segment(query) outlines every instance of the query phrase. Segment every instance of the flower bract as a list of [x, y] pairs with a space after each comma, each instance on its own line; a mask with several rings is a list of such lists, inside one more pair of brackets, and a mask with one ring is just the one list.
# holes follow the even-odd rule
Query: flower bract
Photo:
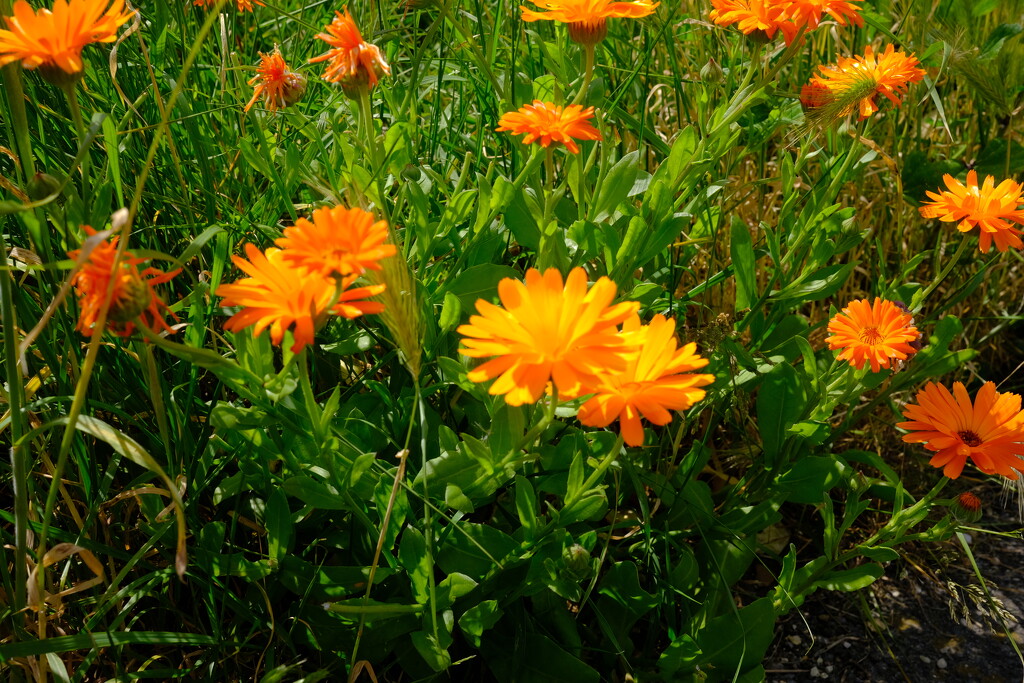
[[361, 274], [368, 270], [380, 270], [379, 260], [395, 255], [397, 249], [394, 244], [387, 244], [388, 228], [386, 221], [375, 221], [373, 214], [359, 208], [337, 207], [317, 209], [312, 213], [312, 221], [303, 218], [298, 219], [295, 225], [284, 230], [284, 236], [274, 242], [284, 250], [283, 258], [294, 265], [318, 272], [327, 277], [334, 277]]
[[919, 62], [913, 54], [909, 56], [890, 45], [880, 53], [875, 53], [870, 46], [865, 47], [864, 55], [851, 57], [839, 56], [836, 65], [819, 65], [820, 75], [813, 76], [810, 84], [828, 89], [840, 114], [845, 115], [857, 111], [860, 119], [864, 119], [878, 111], [877, 96], [882, 95], [898, 107], [901, 103], [901, 98], [906, 95], [910, 84], [922, 80], [926, 72], [917, 66]]
[[847, 361], [857, 370], [869, 363], [873, 372], [879, 372], [881, 368], [889, 368], [893, 359], [905, 360], [918, 350], [914, 344], [921, 334], [913, 325], [912, 316], [893, 302], [876, 297], [873, 303], [866, 299], [855, 300], [829, 321], [828, 330], [832, 335], [826, 340], [830, 350], [843, 349], [837, 359]]
[[331, 45], [331, 49], [322, 55], [309, 60], [312, 63], [327, 61], [328, 65], [322, 77], [327, 81], [340, 83], [348, 94], [353, 97], [360, 89], [372, 89], [383, 75], [391, 75], [391, 70], [379, 48], [372, 44], [365, 42], [348, 9], [343, 12], [337, 12], [335, 17], [323, 32], [315, 36]]
[[624, 442], [631, 446], [643, 446], [644, 434], [641, 417], [656, 425], [667, 425], [672, 419], [670, 411], [686, 410], [705, 396], [704, 386], [714, 381], [714, 375], [693, 373], [709, 363], [697, 353], [694, 342], [677, 349], [674, 321], [657, 314], [647, 326], [642, 326], [638, 317], [634, 315], [624, 323], [622, 334], [635, 350], [629, 355], [626, 367], [620, 372], [598, 372], [598, 382], [592, 389], [593, 396], [580, 407], [578, 419], [587, 426], [605, 427], [618, 418]]
[[501, 307], [481, 299], [475, 303], [479, 314], [471, 316], [468, 324], [458, 327], [463, 346], [459, 352], [471, 358], [491, 358], [467, 374], [474, 383], [495, 380], [488, 391], [493, 395], [505, 395], [506, 402], [512, 406], [537, 402], [552, 380], [561, 398], [574, 398], [598, 381], [597, 374], [624, 371], [630, 349], [616, 327], [639, 309], [639, 303], [627, 302], [611, 305], [617, 289], [612, 280], [603, 276], [588, 290], [586, 272], [575, 267], [564, 281], [557, 269], [548, 269], [542, 274], [536, 269], [527, 270], [524, 282], [506, 278], [499, 282], [498, 291]]
[[255, 86], [252, 98], [245, 106], [244, 111], [248, 111], [261, 97], [268, 110], [272, 111], [295, 104], [301, 99], [306, 89], [306, 80], [303, 75], [290, 69], [279, 50], [277, 48], [270, 54], [260, 53], [261, 59], [257, 69], [257, 75], [248, 82]]
[[575, 140], [603, 140], [601, 134], [589, 121], [594, 115], [594, 107], [584, 108], [580, 105], [571, 105], [564, 107], [534, 99], [533, 104], [523, 106], [518, 111], [505, 113], [499, 120], [498, 132], [510, 132], [514, 135], [524, 134], [523, 143], [527, 145], [537, 140], [545, 148], [553, 144], [562, 144], [573, 154], [579, 153], [579, 147]]
[[1022, 249], [1021, 230], [1013, 225], [1024, 225], [1024, 192], [1021, 184], [1007, 179], [996, 185], [994, 177], [988, 175], [979, 187], [977, 172], [972, 170], [967, 173], [966, 185], [947, 174], [943, 178], [948, 189], [938, 193], [926, 192], [933, 201], [925, 203], [919, 210], [924, 218], [938, 218], [941, 222], [958, 222], [957, 229], [965, 233], [975, 227], [979, 228], [979, 247], [982, 252], [989, 252], [993, 240], [1001, 253], [1012, 247]]
[[[164, 319], [165, 312], [169, 312], [167, 305], [160, 299], [155, 290], [156, 285], [169, 281], [179, 273], [180, 268], [167, 273], [151, 267], [139, 271], [138, 266], [147, 260], [135, 257], [130, 251], [124, 251], [120, 260], [116, 258], [120, 236], [115, 236], [111, 239], [84, 245], [82, 249], [67, 252], [69, 257], [78, 261], [85, 252], [84, 261], [71, 279], [81, 309], [76, 329], [87, 337], [92, 335], [109, 290], [110, 301], [107, 314], [107, 329], [119, 336], [128, 337], [134, 332], [136, 320], [155, 332], [163, 331], [174, 333]], [[87, 235], [91, 237], [97, 232], [88, 226], [83, 226]]]
[[1015, 394], [997, 392], [994, 382], [988, 382], [978, 391], [973, 404], [962, 382], [954, 382], [952, 393], [944, 386], [929, 382], [917, 395], [915, 404], [908, 404], [902, 412], [907, 421], [896, 425], [910, 432], [902, 437], [904, 443], [922, 443], [925, 448], [935, 453], [930, 460], [930, 465], [943, 469], [945, 476], [955, 480], [960, 475], [969, 459], [985, 474], [997, 474], [1016, 480], [1024, 464], [1024, 414], [1021, 410], [1021, 397]]
[[29, 69], [42, 68], [51, 81], [62, 75], [66, 78], [77, 78], [85, 70], [80, 53], [87, 45], [99, 42], [107, 43], [115, 41], [118, 28], [134, 16], [134, 11], [125, 9], [124, 0], [54, 0], [53, 9], [34, 9], [24, 0], [17, 0], [13, 7], [13, 16], [4, 18], [7, 28], [0, 30], [0, 66], [19, 60], [23, 67]]

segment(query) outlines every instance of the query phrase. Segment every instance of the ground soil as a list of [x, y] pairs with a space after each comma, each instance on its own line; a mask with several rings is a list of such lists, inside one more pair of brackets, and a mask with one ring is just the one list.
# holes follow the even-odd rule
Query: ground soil
[[986, 516], [975, 525], [1001, 534], [968, 532], [969, 546], [997, 608], [987, 600], [966, 554], [958, 542], [906, 548], [906, 559], [889, 564], [885, 575], [868, 588], [852, 594], [819, 591], [781, 621], [765, 664], [768, 682], [817, 681], [975, 681], [989, 683], [1024, 680], [1024, 664], [1009, 639], [1024, 651], [1024, 541], [1021, 537], [1016, 493], [1008, 496], [993, 481], [974, 490], [985, 502]]

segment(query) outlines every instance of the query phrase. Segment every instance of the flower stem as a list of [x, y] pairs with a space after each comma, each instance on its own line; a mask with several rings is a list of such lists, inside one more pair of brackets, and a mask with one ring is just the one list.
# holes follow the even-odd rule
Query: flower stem
[[562, 509], [565, 510], [580, 500], [584, 494], [596, 486], [612, 463], [621, 452], [624, 443], [624, 439], [620, 431], [615, 443], [596, 468], [578, 489], [566, 497]]
[[943, 269], [933, 281], [919, 296], [915, 296], [912, 309], [916, 309], [946, 278], [957, 264], [967, 248], [969, 243], [968, 239], [962, 239], [952, 258], [947, 263]]
[[[86, 129], [77, 94], [77, 80], [76, 80], [61, 87], [67, 99], [73, 123], [79, 140], [79, 145], [87, 145], [87, 138]], [[84, 214], [87, 218], [90, 214], [90, 189], [89, 176], [91, 171], [90, 156], [86, 151], [82, 156], [81, 167], [82, 180], [81, 185], [81, 196], [84, 208]]]
[[572, 103], [575, 105], [581, 104], [584, 100], [587, 92], [592, 81], [595, 64], [595, 59], [596, 45], [587, 43], [584, 47], [585, 64], [584, 71], [584, 80]]
[[371, 90], [367, 87], [361, 89], [359, 94], [360, 114], [363, 132], [366, 140], [372, 166], [372, 175], [376, 180], [379, 203], [379, 207], [390, 226], [391, 223], [390, 212], [386, 203], [385, 185], [386, 171], [382, 151], [378, 144], [372, 111], [371, 96]]

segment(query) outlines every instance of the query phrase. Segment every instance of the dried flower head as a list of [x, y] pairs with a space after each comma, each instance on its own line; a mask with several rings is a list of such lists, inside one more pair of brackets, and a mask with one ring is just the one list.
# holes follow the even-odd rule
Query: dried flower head
[[881, 368], [889, 368], [893, 359], [904, 360], [918, 351], [914, 343], [921, 334], [912, 324], [912, 316], [892, 302], [876, 297], [873, 304], [866, 299], [853, 301], [829, 321], [828, 330], [832, 335], [826, 341], [831, 350], [842, 349], [837, 359], [847, 361], [855, 368], [859, 370], [869, 363], [873, 372], [879, 372]]
[[[180, 272], [180, 268], [167, 273], [151, 267], [139, 271], [138, 266], [148, 260], [136, 257], [127, 249], [117, 261], [119, 235], [90, 246], [88, 242], [80, 249], [68, 252], [68, 256], [76, 261], [83, 260], [71, 280], [81, 309], [76, 329], [87, 337], [92, 336], [98, 318], [110, 291], [106, 327], [117, 336], [128, 337], [134, 332], [136, 322], [140, 322], [155, 332], [173, 332], [164, 319], [165, 312], [170, 312], [167, 306], [156, 293], [155, 286], [169, 281]], [[90, 238], [98, 232], [89, 226], [82, 226]]]
[[714, 381], [714, 375], [693, 373], [709, 363], [696, 353], [696, 344], [691, 343], [677, 349], [674, 321], [657, 314], [647, 326], [640, 325], [639, 317], [634, 315], [624, 322], [622, 335], [632, 349], [625, 368], [619, 372], [598, 372], [598, 383], [589, 389], [594, 395], [581, 406], [577, 417], [583, 425], [605, 427], [618, 418], [624, 442], [631, 446], [643, 446], [644, 433], [640, 418], [644, 418], [656, 425], [667, 425], [672, 419], [670, 411], [682, 411], [705, 397], [704, 387]]
[[232, 255], [234, 264], [249, 276], [230, 284], [224, 284], [217, 288], [215, 295], [223, 297], [222, 305], [229, 307], [238, 306], [243, 307], [225, 323], [225, 329], [236, 332], [254, 324], [254, 334], [258, 335], [269, 327], [272, 343], [281, 345], [286, 331], [291, 331], [293, 339], [292, 351], [297, 353], [308, 344], [313, 343], [316, 330], [325, 322], [329, 312], [349, 319], [369, 313], [379, 313], [383, 308], [381, 303], [365, 300], [381, 293], [385, 285], [378, 285], [349, 289], [357, 277], [353, 275], [333, 281], [320, 274], [290, 264], [284, 259], [282, 250], [271, 248], [262, 253], [252, 244], [245, 244], [247, 260]]
[[125, 9], [124, 0], [54, 0], [53, 10], [42, 9], [34, 10], [25, 0], [17, 0], [13, 7], [13, 16], [3, 18], [8, 29], [0, 31], [0, 66], [19, 60], [26, 69], [40, 69], [43, 76], [55, 84], [72, 83], [80, 77], [84, 69], [80, 51], [89, 44], [100, 42], [108, 43], [115, 41], [118, 28], [131, 19], [136, 12]]
[[598, 382], [597, 374], [620, 372], [626, 368], [628, 347], [616, 328], [639, 308], [636, 302], [611, 303], [616, 293], [616, 286], [608, 277], [602, 277], [588, 290], [586, 272], [581, 268], [574, 268], [564, 282], [560, 273], [552, 268], [542, 274], [536, 269], [527, 270], [524, 283], [507, 277], [499, 282], [498, 292], [502, 307], [481, 299], [476, 302], [478, 314], [457, 329], [463, 338], [460, 353], [470, 357], [491, 359], [469, 372], [467, 377], [475, 383], [495, 379], [488, 392], [493, 395], [504, 394], [506, 402], [512, 406], [537, 402], [552, 380], [561, 398], [573, 398]]
[[576, 154], [580, 151], [575, 139], [586, 140], [603, 140], [601, 134], [589, 121], [594, 115], [594, 107], [584, 108], [580, 105], [571, 105], [564, 107], [534, 99], [533, 105], [525, 105], [515, 112], [508, 112], [500, 118], [497, 132], [510, 132], [514, 135], [524, 134], [523, 143], [527, 145], [537, 140], [545, 148], [553, 144], [563, 144], [572, 153]]
[[277, 239], [274, 243], [283, 249], [283, 258], [292, 264], [331, 278], [355, 274], [359, 275], [369, 270], [381, 270], [380, 260], [394, 255], [398, 248], [393, 244], [387, 244], [388, 228], [386, 221], [375, 221], [373, 214], [359, 208], [348, 209], [340, 206], [315, 210], [312, 215], [312, 222], [304, 218], [298, 219], [295, 225], [284, 230], [284, 237]]
[[304, 75], [290, 69], [277, 46], [271, 54], [260, 53], [260, 63], [257, 67], [257, 75], [248, 82], [255, 86], [253, 96], [243, 109], [247, 112], [261, 97], [268, 110], [274, 111], [297, 103], [305, 93], [307, 83]]
[[365, 42], [350, 13], [345, 8], [344, 13], [338, 12], [325, 31], [315, 36], [333, 47], [324, 54], [309, 60], [313, 63], [328, 61], [328, 66], [322, 77], [327, 81], [339, 83], [347, 95], [354, 98], [364, 91], [372, 90], [383, 75], [391, 75], [391, 70], [379, 48], [372, 44]]
[[631, 2], [614, 2], [610, 0], [548, 0], [544, 2], [533, 2], [543, 8], [543, 12], [520, 6], [523, 21], [530, 22], [549, 20], [567, 24], [570, 38], [575, 42], [586, 45], [593, 45], [603, 40], [607, 33], [607, 18], [641, 18], [652, 14], [660, 3], [647, 0], [638, 0]]
[[925, 71], [917, 66], [919, 62], [913, 54], [909, 56], [890, 45], [881, 53], [877, 55], [870, 46], [865, 48], [864, 55], [851, 57], [839, 56], [836, 65], [819, 65], [820, 74], [811, 78], [811, 85], [828, 89], [831, 95], [827, 110], [828, 116], [837, 118], [857, 111], [861, 120], [879, 110], [875, 97], [882, 95], [898, 107], [910, 84], [924, 79]]
[[984, 183], [979, 187], [977, 173], [973, 169], [967, 173], [967, 184], [963, 184], [948, 174], [944, 175], [944, 181], [948, 189], [938, 193], [926, 192], [933, 201], [925, 203], [919, 210], [924, 218], [936, 218], [945, 222], [958, 222], [957, 229], [965, 233], [975, 227], [979, 228], [979, 247], [982, 252], [989, 252], [993, 240], [1001, 253], [1012, 247], [1018, 249], [1023, 247], [1020, 229], [1015, 228], [1013, 224], [1024, 225], [1024, 192], [1021, 184], [1006, 178], [996, 187], [994, 177], [986, 176]]
[[962, 382], [954, 382], [952, 393], [943, 386], [930, 382], [916, 395], [917, 404], [908, 404], [902, 412], [907, 421], [896, 425], [910, 432], [902, 437], [905, 443], [923, 443], [925, 448], [935, 453], [929, 464], [943, 469], [946, 476], [953, 480], [959, 477], [969, 459], [984, 473], [1001, 475], [1016, 481], [1024, 464], [1024, 414], [1021, 410], [1021, 397], [1015, 394], [997, 392], [994, 382], [987, 382], [979, 391], [973, 404]]

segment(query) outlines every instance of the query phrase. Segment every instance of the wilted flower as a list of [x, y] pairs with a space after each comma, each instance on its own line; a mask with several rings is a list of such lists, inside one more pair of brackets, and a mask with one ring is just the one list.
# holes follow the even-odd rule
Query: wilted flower
[[607, 33], [606, 19], [611, 18], [641, 18], [652, 14], [660, 3], [647, 0], [638, 0], [631, 2], [614, 2], [610, 0], [548, 0], [544, 2], [533, 2], [537, 5], [543, 7], [545, 11], [539, 11], [520, 6], [523, 20], [527, 22], [549, 20], [568, 24], [569, 37], [575, 42], [586, 45], [593, 45], [603, 40]]
[[468, 324], [457, 328], [463, 338], [460, 353], [475, 358], [492, 358], [469, 372], [467, 377], [475, 383], [497, 378], [488, 391], [493, 395], [505, 394], [506, 403], [513, 406], [537, 402], [552, 380], [561, 398], [574, 398], [598, 381], [597, 374], [621, 371], [626, 368], [628, 347], [616, 328], [639, 308], [635, 301], [611, 305], [617, 287], [608, 277], [602, 277], [588, 290], [586, 272], [581, 268], [572, 269], [564, 284], [560, 273], [552, 268], [542, 274], [536, 269], [527, 270], [524, 283], [507, 277], [499, 282], [498, 292], [502, 307], [481, 299], [475, 303], [479, 314], [471, 316]]
[[255, 86], [252, 98], [245, 106], [244, 111], [248, 111], [261, 96], [267, 109], [272, 111], [295, 104], [302, 98], [306, 89], [306, 78], [300, 73], [291, 70], [285, 61], [279, 49], [275, 47], [274, 51], [269, 54], [260, 53], [261, 60], [257, 68], [257, 75], [248, 82]]
[[524, 134], [523, 143], [528, 144], [538, 140], [543, 147], [549, 147], [552, 143], [563, 144], [572, 153], [579, 153], [579, 147], [574, 140], [603, 140], [601, 134], [589, 121], [594, 115], [594, 107], [584, 108], [580, 105], [571, 105], [564, 107], [534, 99], [533, 105], [525, 105], [517, 111], [504, 114], [499, 120], [498, 132], [510, 132], [514, 135]]
[[911, 432], [901, 438], [908, 443], [921, 443], [929, 450], [935, 452], [929, 464], [944, 469], [944, 474], [951, 479], [958, 478], [969, 459], [985, 474], [999, 474], [1015, 481], [1024, 465], [1024, 414], [1021, 410], [1021, 397], [1015, 394], [997, 392], [994, 382], [987, 382], [978, 393], [973, 404], [963, 384], [955, 381], [952, 393], [943, 386], [930, 382], [916, 395], [917, 404], [908, 404], [902, 413], [907, 420], [896, 425]]
[[[164, 320], [164, 313], [170, 310], [155, 292], [156, 285], [169, 281], [180, 272], [180, 268], [167, 273], [151, 267], [139, 271], [138, 266], [148, 259], [135, 257], [130, 251], [125, 250], [119, 262], [116, 258], [119, 235], [107, 241], [98, 242], [85, 256], [84, 261], [71, 279], [81, 309], [76, 329], [88, 337], [92, 336], [98, 318], [110, 291], [106, 328], [118, 336], [127, 337], [133, 333], [137, 319], [154, 332], [164, 331], [174, 333]], [[84, 249], [67, 252], [69, 257], [78, 261]], [[89, 226], [82, 226], [89, 237], [97, 233]]]
[[54, 0], [53, 10], [41, 9], [35, 10], [24, 0], [14, 2], [12, 17], [3, 17], [8, 29], [0, 31], [0, 66], [19, 60], [26, 69], [39, 69], [46, 79], [55, 84], [72, 83], [80, 77], [84, 69], [80, 51], [89, 44], [100, 42], [112, 42], [116, 39], [117, 29], [134, 16], [134, 11], [126, 10], [124, 0]]
[[982, 252], [989, 252], [993, 239], [1000, 252], [1006, 252], [1011, 247], [1022, 249], [1021, 231], [1013, 226], [1014, 223], [1024, 226], [1024, 211], [1019, 206], [1024, 203], [1022, 184], [1006, 179], [996, 186], [994, 177], [986, 176], [984, 183], [979, 188], [977, 173], [973, 169], [967, 173], [967, 184], [963, 184], [948, 174], [944, 175], [944, 182], [949, 189], [936, 193], [928, 191], [928, 196], [934, 201], [926, 202], [919, 210], [924, 218], [936, 218], [945, 222], [958, 222], [957, 229], [962, 232], [966, 232], [977, 226], [979, 230], [979, 247]]
[[315, 36], [333, 46], [324, 54], [310, 60], [311, 63], [327, 61], [329, 65], [323, 75], [324, 80], [340, 83], [346, 94], [351, 97], [358, 97], [360, 92], [372, 89], [383, 75], [391, 75], [391, 70], [379, 48], [372, 44], [365, 42], [350, 13], [345, 8], [344, 13], [338, 12], [324, 32]]
[[869, 362], [873, 372], [879, 372], [881, 368], [889, 368], [893, 359], [905, 360], [918, 350], [913, 344], [921, 334], [912, 324], [912, 316], [902, 310], [893, 302], [876, 297], [873, 304], [866, 299], [853, 301], [829, 321], [828, 331], [833, 335], [826, 340], [830, 350], [843, 349], [837, 359], [847, 361], [859, 371]]
[[696, 344], [690, 343], [677, 349], [674, 321], [657, 314], [648, 325], [642, 326], [638, 316], [634, 315], [624, 322], [622, 335], [632, 349], [625, 368], [620, 371], [598, 372], [598, 382], [588, 390], [595, 395], [582, 405], [578, 413], [579, 422], [588, 426], [605, 427], [618, 418], [624, 442], [631, 446], [643, 446], [644, 433], [640, 418], [644, 418], [656, 425], [667, 425], [672, 419], [670, 411], [683, 411], [705, 397], [704, 387], [714, 381], [714, 375], [693, 373], [709, 363], [696, 353]]

